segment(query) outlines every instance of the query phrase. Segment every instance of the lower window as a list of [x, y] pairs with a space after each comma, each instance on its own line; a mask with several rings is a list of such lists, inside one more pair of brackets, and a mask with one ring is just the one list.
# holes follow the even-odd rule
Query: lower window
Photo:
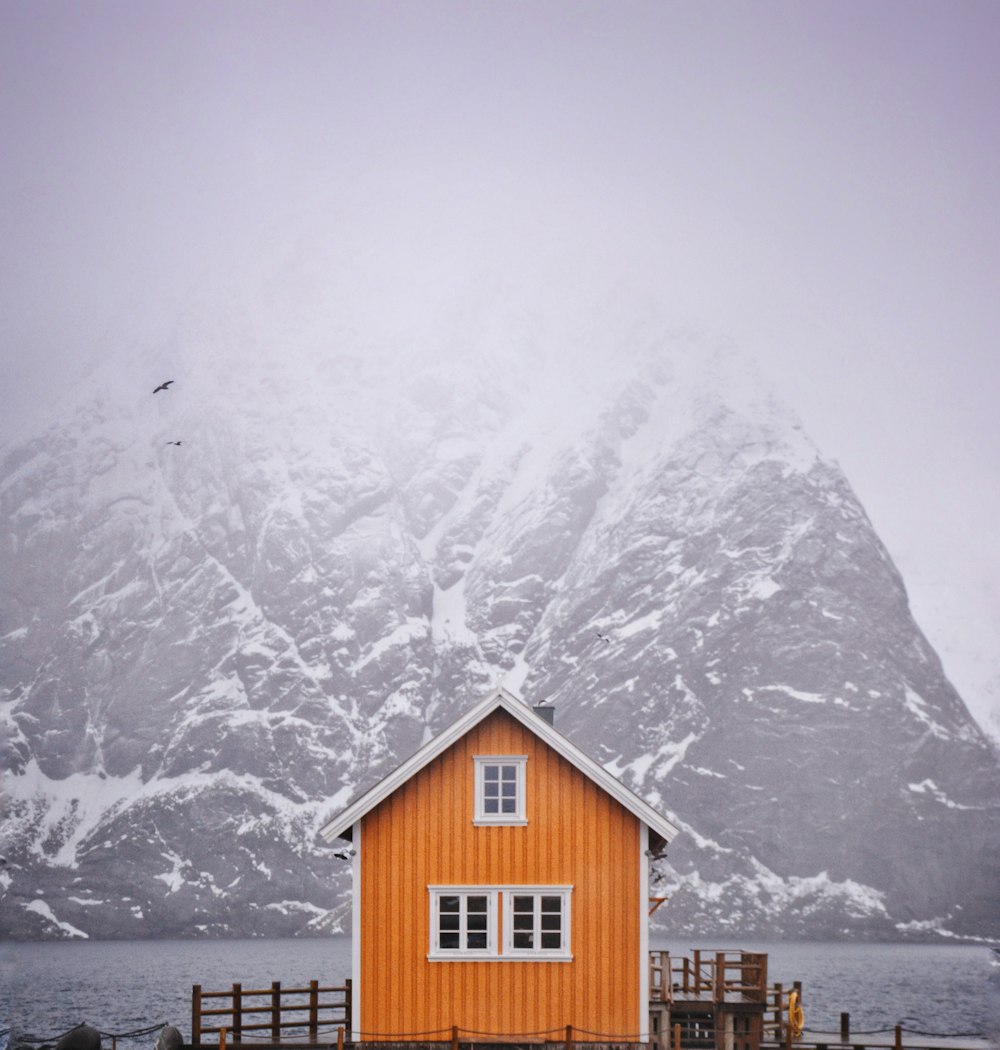
[[431, 886], [430, 891], [430, 959], [477, 958], [564, 961], [571, 959], [570, 934], [570, 902], [572, 886], [523, 886], [503, 887]]

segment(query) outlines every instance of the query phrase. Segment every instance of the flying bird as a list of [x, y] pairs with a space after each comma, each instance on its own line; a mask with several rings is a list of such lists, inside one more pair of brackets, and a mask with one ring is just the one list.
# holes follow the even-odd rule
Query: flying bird
[[156, 387], [153, 391], [154, 394], [162, 390], [167, 390], [174, 381], [173, 380], [169, 380], [162, 383]]
[[182, 443], [182, 441], [178, 440], [174, 441], [167, 441], [166, 444], [169, 445], [180, 446]]
[[609, 644], [611, 640], [609, 636], [597, 630], [596, 634], [597, 638]]

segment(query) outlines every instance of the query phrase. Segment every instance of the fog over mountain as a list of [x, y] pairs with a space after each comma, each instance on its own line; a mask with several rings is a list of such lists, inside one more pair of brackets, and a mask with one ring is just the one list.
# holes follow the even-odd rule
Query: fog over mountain
[[823, 455], [738, 348], [700, 332], [670, 326], [657, 310], [609, 293], [582, 309], [544, 310], [548, 289], [512, 298], [494, 284], [378, 321], [378, 303], [295, 310], [304, 277], [293, 268], [260, 294], [184, 314], [168, 340], [95, 373], [46, 428], [6, 446], [0, 471], [0, 701], [5, 779], [0, 927], [8, 937], [305, 934], [344, 928], [347, 867], [317, 841], [317, 826], [501, 680], [531, 703], [554, 703], [558, 728], [683, 827], [653, 888], [671, 900], [655, 917], [671, 933], [895, 937], [1000, 937], [1000, 762], [912, 617], [903, 580], [839, 467]]
[[1000, 551], [993, 538], [1000, 507], [1000, 430], [995, 425], [1000, 333], [1000, 139], [993, 133], [1000, 101], [1000, 9], [993, 5], [843, 4], [828, 0], [726, 6], [634, 0], [624, 7], [590, 0], [536, 0], [530, 4], [472, 4], [446, 0], [271, 4], [260, 0], [149, 0], [141, 5], [111, 0], [94, 8], [7, 3], [0, 11], [0, 121], [6, 153], [0, 172], [0, 352], [4, 379], [0, 443], [32, 438], [51, 418], [68, 419], [95, 368], [112, 403], [127, 404], [159, 359], [169, 375], [187, 337], [218, 326], [242, 341], [305, 357], [331, 333], [329, 310], [351, 307], [362, 344], [426, 345], [413, 318], [438, 302], [454, 303], [474, 273], [481, 287], [521, 281], [550, 312], [568, 287], [585, 284], [613, 304], [615, 281], [647, 287], [672, 320], [730, 334], [767, 367], [781, 397], [801, 413], [814, 440], [840, 463], [904, 576], [919, 621], [979, 723], [1000, 740]]

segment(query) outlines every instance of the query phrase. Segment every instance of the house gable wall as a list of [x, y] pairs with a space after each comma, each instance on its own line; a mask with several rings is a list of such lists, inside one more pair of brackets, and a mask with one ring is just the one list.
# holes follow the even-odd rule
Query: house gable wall
[[[362, 818], [359, 928], [360, 1026], [362, 1033], [393, 1035], [439, 1032], [452, 1026], [499, 1035], [561, 1029], [567, 1024], [593, 1032], [627, 1036], [639, 1032], [640, 958], [644, 908], [640, 871], [642, 828], [639, 819], [502, 709], [497, 709]], [[430, 919], [428, 885], [472, 886], [551, 885], [572, 886], [571, 961], [429, 961]], [[473, 755], [526, 755], [526, 826], [476, 826], [474, 822]]]

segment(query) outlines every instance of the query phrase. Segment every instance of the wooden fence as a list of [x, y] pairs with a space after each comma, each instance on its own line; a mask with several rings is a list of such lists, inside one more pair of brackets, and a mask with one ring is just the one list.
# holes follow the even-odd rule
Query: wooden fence
[[205, 992], [199, 984], [192, 987], [192, 1007], [191, 1044], [196, 1046], [202, 1043], [204, 1036], [216, 1036], [221, 1046], [225, 1044], [227, 1035], [232, 1042], [241, 1042], [244, 1033], [254, 1033], [255, 1042], [267, 1034], [272, 1042], [279, 1042], [284, 1034], [306, 1036], [315, 1042], [321, 1029], [351, 1031], [352, 1005], [351, 980], [340, 986], [321, 986], [314, 979], [305, 987], [283, 987], [280, 982], [273, 982], [267, 989], [246, 989], [236, 982], [229, 990]]

